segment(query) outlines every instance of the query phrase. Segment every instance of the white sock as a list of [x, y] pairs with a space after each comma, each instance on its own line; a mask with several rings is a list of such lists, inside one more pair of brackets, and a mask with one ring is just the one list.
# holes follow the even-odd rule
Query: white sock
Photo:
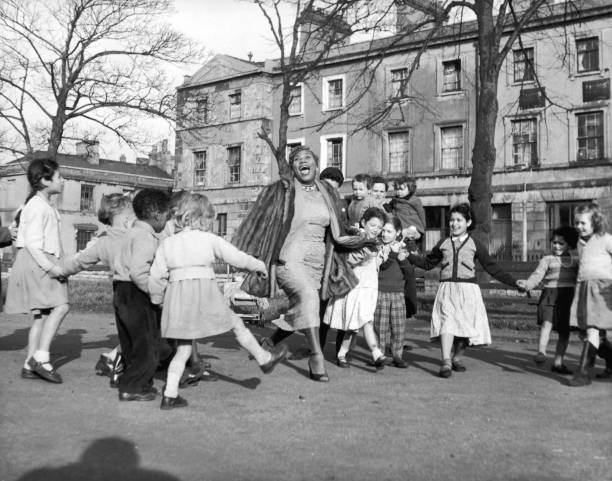
[[168, 367], [166, 386], [163, 395], [169, 397], [176, 398], [178, 395], [178, 386], [181, 378], [183, 374], [185, 367], [185, 363], [181, 360], [177, 360], [175, 356]]
[[374, 347], [376, 348], [372, 349], [372, 354], [373, 360], [376, 360], [383, 356], [383, 353], [379, 347]]
[[345, 358], [347, 353], [348, 353], [349, 349], [343, 345], [342, 344], [338, 352], [337, 357], [340, 359]]
[[36, 350], [34, 353], [33, 357], [35, 361], [42, 363], [48, 363], [50, 359], [50, 356], [48, 351]]
[[119, 347], [115, 347], [113, 350], [107, 353], [103, 353], [104, 356], [108, 358], [112, 361], [114, 361], [118, 355]]
[[272, 359], [272, 354], [261, 347], [251, 332], [243, 325], [234, 328], [234, 330], [237, 340], [242, 347], [253, 356], [258, 364], [261, 365], [265, 364]]

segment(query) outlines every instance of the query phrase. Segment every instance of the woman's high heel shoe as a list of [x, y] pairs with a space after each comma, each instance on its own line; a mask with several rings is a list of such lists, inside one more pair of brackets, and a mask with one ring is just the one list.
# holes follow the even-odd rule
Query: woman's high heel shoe
[[326, 371], [320, 374], [316, 373], [313, 373], [311, 364], [311, 360], [309, 359], [308, 363], [309, 371], [310, 378], [314, 381], [321, 382], [329, 382], [329, 377]]

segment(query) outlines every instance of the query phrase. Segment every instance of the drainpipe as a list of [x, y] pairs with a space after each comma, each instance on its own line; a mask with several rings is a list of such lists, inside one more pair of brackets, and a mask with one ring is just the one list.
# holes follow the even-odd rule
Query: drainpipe
[[526, 206], [527, 202], [526, 187], [526, 183], [524, 183], [523, 196], [521, 205], [522, 207], [522, 261], [525, 262], [527, 261], [527, 232], [528, 228], [527, 217], [527, 208]]

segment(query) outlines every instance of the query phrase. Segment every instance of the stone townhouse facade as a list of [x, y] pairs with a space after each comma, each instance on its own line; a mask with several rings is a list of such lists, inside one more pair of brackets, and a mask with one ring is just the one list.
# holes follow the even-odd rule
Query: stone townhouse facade
[[[295, 91], [288, 128], [288, 144], [306, 144], [319, 153], [321, 169], [332, 164], [341, 168], [347, 180], [341, 191], [350, 194], [350, 179], [358, 173], [381, 174], [389, 179], [405, 174], [415, 177], [427, 216], [426, 247], [431, 247], [446, 232], [448, 206], [467, 199], [475, 130], [477, 83], [476, 23], [448, 24], [430, 42], [409, 82], [403, 79], [428, 32], [418, 32], [389, 47], [394, 38], [351, 44], [339, 48]], [[612, 197], [612, 147], [610, 99], [610, 68], [612, 64], [612, 3], [592, 0], [577, 3], [579, 10], [566, 10], [561, 4], [531, 22], [504, 62], [499, 81], [499, 113], [496, 134], [497, 156], [493, 178], [493, 227], [490, 250], [502, 259], [534, 260], [547, 251], [551, 228], [570, 223], [575, 207], [596, 199], [608, 206]], [[278, 61], [254, 62], [218, 55], [179, 88], [179, 97], [192, 99], [192, 111], [203, 112], [196, 95], [206, 99], [205, 122], [192, 116], [189, 128], [177, 129], [177, 185], [206, 191], [223, 215], [217, 231], [231, 235], [261, 187], [276, 176], [276, 166], [270, 151], [256, 133], [262, 125], [276, 135], [280, 99]], [[378, 49], [385, 54], [369, 90], [350, 111], [329, 120], [359, 92], [356, 80], [363, 68], [364, 56]], [[381, 122], [355, 133], [355, 128], [399, 91], [402, 98]], [[240, 182], [225, 177], [233, 161], [231, 148], [240, 144]], [[194, 182], [198, 155], [206, 172], [202, 183]], [[241, 109], [239, 115], [230, 120], [236, 93], [240, 93]], [[410, 19], [410, 15], [402, 15], [403, 22]]]
[[[61, 216], [60, 230], [63, 250], [66, 256], [70, 256], [83, 249], [92, 237], [107, 228], [97, 220], [97, 212], [103, 195], [117, 192], [132, 195], [144, 188], [154, 188], [171, 192], [174, 185], [172, 170], [174, 166], [174, 156], [169, 153], [166, 142], [154, 148], [148, 158], [139, 158], [136, 164], [99, 158], [97, 141], [85, 141], [77, 143], [76, 154], [58, 154], [56, 159], [60, 166], [61, 173], [65, 180], [63, 193], [52, 198]], [[14, 219], [15, 214], [31, 191], [26, 176], [28, 159], [17, 159], [0, 166], [0, 212], [2, 225], [9, 226]], [[46, 152], [35, 152], [31, 158], [42, 158], [46, 156]]]

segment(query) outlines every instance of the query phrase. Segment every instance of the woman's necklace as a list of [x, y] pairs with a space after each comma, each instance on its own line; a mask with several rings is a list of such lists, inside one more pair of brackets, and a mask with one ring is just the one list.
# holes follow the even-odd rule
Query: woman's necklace
[[315, 190], [316, 190], [316, 185], [314, 184], [305, 185], [307, 184], [301, 184], [303, 190], [307, 192], [311, 192]]

